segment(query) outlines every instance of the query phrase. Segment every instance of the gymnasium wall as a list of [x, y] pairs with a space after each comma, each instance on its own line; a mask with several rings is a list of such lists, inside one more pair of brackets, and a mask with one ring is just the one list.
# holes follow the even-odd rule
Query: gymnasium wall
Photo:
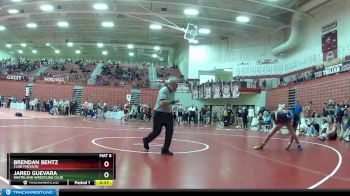
[[[90, 86], [84, 86], [83, 91], [83, 100], [89, 99], [95, 103], [101, 100], [102, 102], [107, 101], [109, 106], [114, 105], [123, 105], [126, 101], [126, 97], [131, 91], [131, 87], [112, 87]], [[33, 87], [33, 97], [38, 97], [41, 101], [48, 100], [51, 98], [62, 99], [73, 99], [73, 89], [75, 85], [61, 84], [35, 83]], [[16, 81], [0, 81], [0, 95], [11, 96], [17, 95], [21, 100], [25, 95], [25, 88], [28, 82]], [[158, 92], [158, 89], [147, 89], [143, 88], [145, 89], [141, 89], [141, 101], [142, 103], [146, 102], [154, 107]]]
[[337, 103], [341, 104], [344, 99], [350, 99], [350, 72], [346, 72], [338, 74], [321, 78], [315, 80], [307, 81], [305, 83], [289, 87], [283, 87], [277, 88], [267, 92], [266, 105], [271, 108], [275, 109], [279, 103], [288, 103], [288, 89], [292, 88], [296, 88], [296, 99], [304, 106], [310, 101], [312, 101], [314, 109], [317, 113], [322, 113], [322, 104], [330, 99], [332, 99]]
[[203, 105], [228, 105], [226, 104], [235, 105], [255, 105], [255, 109], [256, 111], [258, 107], [265, 106], [266, 98], [266, 91], [263, 91], [259, 94], [241, 94], [239, 98], [233, 99], [202, 99], [201, 101]]
[[8, 57], [12, 57], [12, 55], [11, 55], [5, 51], [0, 50], [0, 59], [7, 58]]
[[177, 64], [182, 75], [184, 75], [184, 79], [188, 79], [189, 73], [189, 45], [187, 41], [188, 40], [184, 40], [178, 44], [175, 48], [174, 53], [175, 64]]
[[312, 66], [318, 63], [322, 63], [322, 31], [322, 27], [334, 21], [337, 21], [337, 27], [336, 27], [338, 35], [338, 53], [340, 57], [350, 54], [350, 24], [348, 20], [350, 16], [350, 12], [348, 11], [350, 8], [350, 1], [346, 0], [337, 0], [330, 3], [312, 13], [313, 17], [307, 17], [302, 23], [301, 44], [282, 59], [280, 59], [284, 62], [296, 62], [293, 66], [297, 69], [302, 68], [301, 65], [305, 61], [312, 61], [307, 65]]
[[198, 70], [208, 70], [230, 68], [234, 69], [233, 75], [238, 75], [235, 72], [236, 67], [242, 62], [246, 62], [250, 65], [256, 64], [257, 60], [271, 58], [271, 49], [276, 46], [282, 43], [287, 39], [286, 31], [282, 30], [274, 34], [262, 33], [256, 33], [254, 34], [250, 32], [235, 33], [235, 35], [228, 35], [228, 40], [223, 40], [217, 37], [211, 38], [205, 42], [203, 41], [196, 45], [192, 44], [189, 47], [189, 78], [198, 78]]

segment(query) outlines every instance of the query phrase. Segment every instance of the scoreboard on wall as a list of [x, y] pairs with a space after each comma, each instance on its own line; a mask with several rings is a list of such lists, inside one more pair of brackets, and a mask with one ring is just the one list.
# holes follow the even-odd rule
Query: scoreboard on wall
[[11, 185], [79, 185], [112, 186], [113, 181], [116, 177], [115, 162], [116, 157], [114, 153], [34, 153], [9, 153], [7, 156], [7, 178]]

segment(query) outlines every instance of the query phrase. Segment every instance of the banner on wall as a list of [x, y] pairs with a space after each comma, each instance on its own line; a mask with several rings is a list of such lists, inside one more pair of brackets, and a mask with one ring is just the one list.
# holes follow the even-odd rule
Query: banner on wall
[[218, 83], [214, 84], [214, 91], [213, 98], [221, 98], [221, 83]]
[[205, 94], [205, 98], [212, 98], [212, 86], [209, 84], [204, 84]]
[[24, 76], [9, 75], [8, 75], [7, 76], [7, 80], [24, 80]]
[[223, 91], [222, 95], [222, 98], [230, 98], [230, 85], [227, 83], [223, 83], [222, 88], [222, 93]]
[[337, 43], [337, 30], [333, 30], [333, 31], [326, 33], [322, 35], [322, 45], [323, 61], [331, 61], [338, 58]]
[[63, 77], [59, 78], [48, 77], [44, 78], [44, 81], [47, 82], [64, 82], [65, 81]]
[[192, 93], [192, 99], [198, 99], [199, 98], [198, 95], [198, 87], [197, 86], [193, 88]]
[[198, 93], [199, 91], [198, 96], [199, 94], [199, 99], [205, 98], [204, 97], [204, 87], [205, 86], [201, 85], [199, 86], [198, 87]]
[[180, 92], [187, 93], [191, 91], [190, 88], [190, 84], [184, 83], [179, 83], [178, 85], [177, 92]]
[[238, 98], [240, 96], [239, 85], [235, 83], [232, 83], [231, 90], [232, 88], [232, 98]]

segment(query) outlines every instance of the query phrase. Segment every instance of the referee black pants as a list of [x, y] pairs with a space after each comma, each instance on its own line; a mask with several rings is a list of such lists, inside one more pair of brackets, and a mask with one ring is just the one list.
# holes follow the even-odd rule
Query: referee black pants
[[155, 138], [159, 136], [161, 132], [163, 126], [165, 126], [166, 129], [164, 146], [163, 147], [162, 151], [168, 151], [171, 143], [173, 132], [173, 115], [170, 113], [169, 113], [154, 111], [153, 126], [153, 130], [145, 139], [146, 142], [148, 143], [152, 142]]

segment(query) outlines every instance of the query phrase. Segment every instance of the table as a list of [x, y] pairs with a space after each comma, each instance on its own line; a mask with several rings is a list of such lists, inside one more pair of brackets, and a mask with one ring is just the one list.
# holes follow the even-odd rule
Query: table
[[25, 110], [26, 109], [26, 105], [23, 103], [12, 103], [11, 101], [10, 108], [13, 109], [18, 109]]
[[105, 117], [108, 119], [120, 119], [124, 116], [124, 112], [122, 111], [116, 112], [112, 112], [108, 111], [107, 113], [106, 111]]

